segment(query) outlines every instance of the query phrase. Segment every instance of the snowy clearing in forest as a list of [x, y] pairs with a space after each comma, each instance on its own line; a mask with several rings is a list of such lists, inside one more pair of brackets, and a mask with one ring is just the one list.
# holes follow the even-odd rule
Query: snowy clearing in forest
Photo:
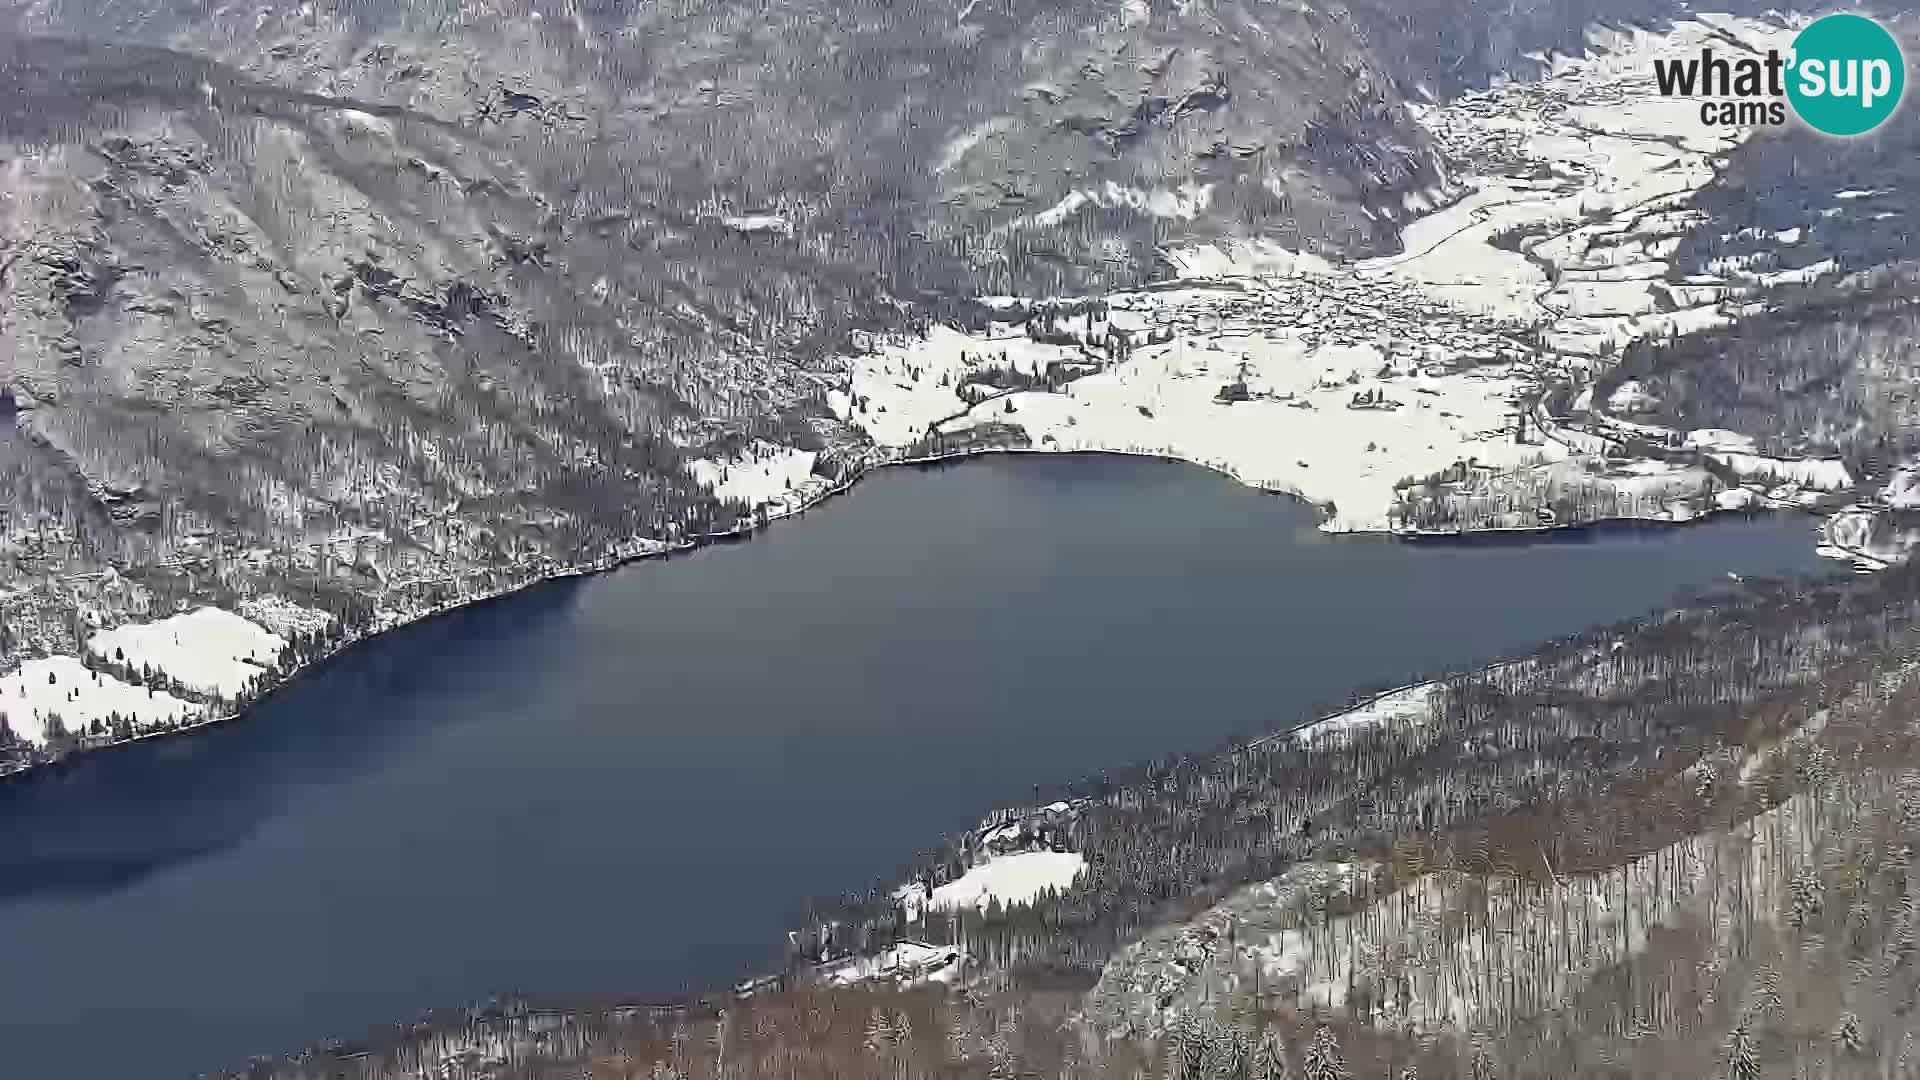
[[1431, 697], [1437, 683], [1425, 682], [1388, 692], [1372, 700], [1299, 729], [1292, 733], [1293, 739], [1306, 746], [1333, 736], [1381, 726], [1390, 722], [1418, 725], [1424, 722], [1430, 709]]
[[235, 698], [260, 674], [276, 667], [287, 641], [241, 616], [209, 606], [149, 623], [131, 624], [93, 634], [87, 640], [88, 651], [101, 658], [129, 664], [136, 669], [151, 665], [193, 691]]
[[1002, 906], [1031, 902], [1047, 889], [1067, 889], [1087, 866], [1084, 857], [1076, 852], [1031, 851], [999, 856], [975, 865], [959, 878], [934, 889], [929, 906], [936, 911], [967, 907], [984, 908], [996, 898]]
[[695, 481], [711, 488], [716, 497], [741, 501], [753, 506], [780, 501], [809, 481], [818, 456], [815, 452], [798, 450], [763, 441], [757, 441], [739, 456], [723, 461], [701, 459], [690, 462], [687, 467]]
[[116, 714], [141, 726], [196, 717], [203, 707], [160, 691], [131, 685], [105, 673], [88, 670], [79, 659], [69, 656], [56, 656], [25, 661], [19, 670], [0, 679], [0, 714], [15, 735], [38, 746], [46, 742], [47, 717], [57, 713], [68, 732], [79, 732], [96, 719], [105, 721]]

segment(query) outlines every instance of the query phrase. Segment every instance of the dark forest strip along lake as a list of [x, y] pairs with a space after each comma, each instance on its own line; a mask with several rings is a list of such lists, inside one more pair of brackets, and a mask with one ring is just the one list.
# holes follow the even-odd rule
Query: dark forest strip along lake
[[481, 999], [494, 991], [655, 993], [711, 989], [778, 962], [779, 941], [806, 899], [886, 880], [916, 852], [1032, 788], [1282, 725], [1360, 685], [1527, 650], [1539, 641], [1648, 611], [1684, 588], [1724, 583], [1726, 573], [1823, 572], [1807, 517], [1720, 518], [1692, 528], [1561, 535], [1530, 543], [1419, 545], [1315, 533], [1310, 510], [1192, 467], [1141, 459], [1024, 457], [872, 476], [847, 496], [751, 541], [546, 587], [399, 631], [351, 652], [230, 726], [101, 754], [0, 788], [0, 1075], [31, 1080], [176, 1078]]

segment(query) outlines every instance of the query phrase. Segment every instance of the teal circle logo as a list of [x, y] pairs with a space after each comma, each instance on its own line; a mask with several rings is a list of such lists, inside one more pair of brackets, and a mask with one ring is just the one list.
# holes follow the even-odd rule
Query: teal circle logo
[[1824, 16], [1805, 27], [1795, 38], [1786, 93], [1794, 110], [1806, 124], [1830, 136], [1855, 136], [1872, 130], [1885, 121], [1898, 105], [1904, 89], [1905, 61], [1896, 39], [1876, 21], [1853, 13]]

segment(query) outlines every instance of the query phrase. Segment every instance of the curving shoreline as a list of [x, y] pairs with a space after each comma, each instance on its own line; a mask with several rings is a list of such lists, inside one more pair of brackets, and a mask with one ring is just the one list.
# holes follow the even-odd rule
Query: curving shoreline
[[[74, 835], [133, 870], [102, 883], [22, 848], [18, 885], [51, 897], [61, 881], [94, 891], [101, 903], [31, 905], [16, 940], [96, 912], [112, 915], [122, 937], [159, 934], [192, 944], [154, 945], [169, 956], [209, 953], [207, 972], [244, 968], [249, 945], [286, 932], [253, 913], [279, 909], [306, 917], [287, 945], [314, 957], [340, 996], [303, 1023], [289, 1005], [315, 976], [296, 974], [260, 1006], [259, 1036], [147, 1022], [197, 1068], [383, 1029], [433, 1007], [464, 1006], [500, 993], [606, 989], [619, 1004], [663, 1005], [678, 992], [725, 998], [734, 978], [780, 971], [783, 933], [846, 896], [895, 885], [905, 863], [995, 811], [1071, 796], [1060, 785], [1097, 776], [1075, 731], [1094, 733], [1113, 769], [1233, 744], [1279, 720], [1290, 725], [1336, 712], [1351, 689], [1457, 670], [1665, 602], [1671, 580], [1712, 583], [1725, 570], [1806, 567], [1804, 528], [1786, 520], [1729, 521], [1662, 540], [1496, 550], [1463, 559], [1387, 543], [1333, 544], [1313, 532], [1311, 513], [1180, 467], [1146, 462], [1020, 460], [883, 477], [822, 519], [757, 546], [555, 588], [397, 635], [203, 743], [161, 744], [10, 789], [26, 843]], [[487, 927], [514, 910], [544, 910], [555, 889], [514, 885], [558, 872], [577, 882], [551, 908], [610, 914], [638, 887], [649, 919], [681, 916], [698, 947], [635, 939], [611, 956], [587, 923], [519, 939], [489, 960], [464, 959], [461, 931], [401, 940], [407, 922], [431, 917], [436, 896], [468, 895], [454, 927]], [[1124, 634], [1118, 650], [1143, 695], [1083, 686], [1106, 650], [1067, 646], [1093, 665], [1007, 700], [1005, 679], [956, 679], [950, 700], [914, 718], [943, 644], [992, 675], [1016, 674], [1080, 628], [1129, 627], [1136, 611], [1169, 610], [1192, 635]], [[1280, 641], [1325, 658], [1274, 684], [1257, 662], [1228, 677], [1244, 707], [1166, 728], [1181, 681], [1218, 672], [1222, 656], [1265, 656]], [[1437, 637], [1419, 627], [1425, 612], [1468, 611], [1515, 579], [1566, 590], [1521, 632], [1495, 611]], [[783, 814], [886, 729], [954, 752], [928, 757], [894, 743], [883, 766], [836, 782], [819, 816]], [[634, 843], [633, 822], [710, 800], [715, 833]], [[808, 687], [858, 687], [883, 680], [836, 720], [793, 696]], [[122, 961], [91, 943], [70, 958], [86, 983], [109, 980]], [[890, 634], [904, 604], [964, 614], [958, 622]], [[167, 931], [152, 898], [205, 899], [182, 930]], [[1384, 639], [1365, 629], [1369, 596], [1396, 613], [1403, 630]], [[55, 1031], [74, 1005], [54, 997], [20, 1013]], [[728, 849], [746, 869], [703, 881], [698, 870]], [[371, 1003], [352, 994], [357, 963], [387, 989]], [[1009, 619], [1000, 595], [1024, 596], [1046, 619]], [[968, 550], [973, 522], [993, 522], [991, 551]], [[403, 990], [414, 963], [439, 972], [435, 986]], [[245, 992], [210, 991], [205, 1001], [245, 1006]], [[1247, 614], [1254, 634], [1209, 609]], [[1322, 614], [1346, 635], [1326, 644]], [[1041, 705], [1061, 723], [1034, 730]], [[1615, 580], [1633, 599], [1589, 583]], [[606, 879], [569, 873], [599, 865]]]
[[[853, 489], [863, 478], [886, 469], [943, 467], [986, 456], [1119, 457], [1158, 460], [1203, 469], [1260, 493], [1296, 499], [1324, 516], [1330, 509], [1296, 491], [1247, 481], [1227, 467], [1165, 453], [1109, 449], [1058, 450], [1015, 446], [974, 446], [948, 452], [895, 457], [870, 454], [792, 505], [763, 515], [748, 513], [734, 529], [691, 535], [674, 543], [540, 573], [524, 581], [395, 618], [357, 636], [345, 638], [327, 652], [292, 667], [259, 692], [253, 700], [229, 713], [210, 715], [181, 726], [140, 732], [130, 737], [83, 747], [0, 773], [1, 784], [67, 766], [81, 758], [154, 740], [188, 737], [242, 719], [275, 694], [349, 652], [398, 629], [502, 599], [542, 585], [610, 572], [645, 560], [668, 559], [707, 547], [741, 543], [777, 523], [802, 515]], [[1685, 520], [1619, 517], [1527, 527], [1444, 532], [1404, 530], [1346, 530], [1328, 534], [1346, 538], [1372, 537], [1417, 544], [1488, 544], [1541, 542], [1551, 535], [1629, 528], [1663, 531], [1698, 524], [1718, 515], [1741, 512], [1713, 507]], [[1339, 715], [1346, 710], [1303, 723], [1308, 727]]]

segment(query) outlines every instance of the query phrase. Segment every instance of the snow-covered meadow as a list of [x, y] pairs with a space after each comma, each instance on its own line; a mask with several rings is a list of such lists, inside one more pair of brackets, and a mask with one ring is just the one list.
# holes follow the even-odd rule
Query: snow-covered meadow
[[[834, 401], [884, 445], [906, 446], [935, 429], [949, 434], [994, 421], [1018, 424], [1036, 450], [1118, 451], [1180, 458], [1217, 469], [1253, 487], [1292, 493], [1332, 508], [1328, 531], [1385, 531], [1396, 481], [1441, 470], [1468, 456], [1487, 463], [1514, 464], [1541, 448], [1516, 445], [1510, 433], [1516, 398], [1529, 378], [1513, 360], [1453, 371], [1444, 364], [1479, 343], [1374, 340], [1358, 325], [1351, 334], [1305, 335], [1268, 324], [1263, 312], [1242, 310], [1247, 292], [1141, 295], [1112, 297], [1115, 325], [1204, 320], [1210, 330], [1179, 333], [1168, 343], [1140, 347], [1127, 361], [1079, 378], [1057, 392], [1025, 391], [997, 394], [968, 409], [941, 384], [967, 386], [978, 355], [1031, 374], [1084, 359], [1066, 347], [1033, 343], [1023, 336], [977, 337], [942, 326], [919, 344], [887, 346], [854, 381], [853, 396], [864, 401], [864, 412]], [[1229, 405], [1217, 400], [1224, 385], [1243, 383], [1249, 396]], [[1336, 325], [1361, 316], [1350, 308], [1324, 313]], [[1285, 282], [1250, 285], [1268, 293], [1288, 293]], [[1317, 323], [1321, 313], [1307, 310], [1295, 318]]]
[[150, 666], [195, 692], [232, 698], [242, 692], [261, 674], [277, 665], [287, 640], [240, 616], [209, 606], [148, 623], [133, 623], [90, 635], [86, 646], [94, 655], [138, 668]]
[[799, 504], [828, 482], [812, 473], [818, 456], [815, 452], [799, 450], [758, 439], [737, 456], [724, 460], [698, 459], [688, 463], [688, 471], [695, 481], [711, 489], [717, 498], [742, 502], [754, 507], [769, 506], [777, 509]]
[[[149, 622], [136, 622], [96, 632], [85, 640], [89, 659], [64, 654], [29, 660], [0, 680], [0, 713], [15, 736], [33, 745], [45, 745], [54, 716], [69, 733], [82, 733], [94, 722], [125, 721], [134, 731], [181, 726], [218, 718], [226, 704], [258, 688], [263, 678], [279, 674], [287, 639], [261, 623], [274, 622], [288, 633], [318, 628], [331, 617], [279, 597], [260, 597], [241, 604], [261, 622], [208, 605]], [[122, 680], [116, 672], [137, 680], [147, 672], [152, 678], [144, 684]]]
[[997, 856], [977, 864], [960, 877], [933, 890], [928, 906], [935, 911], [967, 907], [984, 908], [995, 901], [1004, 906], [1031, 902], [1050, 889], [1065, 890], [1086, 868], [1085, 858], [1076, 852], [1029, 851]]
[[1309, 745], [1361, 730], [1397, 723], [1420, 724], [1429, 713], [1436, 683], [1422, 682], [1384, 693], [1364, 703], [1331, 715], [1291, 732], [1290, 736], [1303, 745]]
[[116, 716], [127, 719], [137, 726], [180, 722], [197, 715], [203, 707], [160, 690], [131, 685], [105, 673], [87, 669], [77, 657], [56, 656], [25, 661], [16, 672], [0, 678], [0, 715], [15, 736], [35, 745], [46, 743], [50, 718], [57, 716], [68, 731], [80, 731], [97, 720], [105, 722]]
[[934, 888], [930, 896], [922, 882], [911, 882], [892, 893], [904, 909], [909, 922], [917, 921], [934, 912], [968, 909], [983, 910], [996, 901], [1002, 906], [1031, 903], [1049, 890], [1068, 890], [1088, 866], [1080, 853], [1068, 851], [1032, 850], [993, 855], [984, 853], [962, 876]]
[[[996, 903], [1002, 907], [1033, 902], [1051, 890], [1068, 890], [1086, 870], [1086, 861], [1080, 853], [1045, 850], [1029, 850], [994, 854], [982, 850], [973, 866], [958, 878], [928, 890], [923, 882], [912, 882], [893, 891], [893, 897], [899, 903], [909, 924], [918, 923], [937, 913], [964, 910], [983, 911]], [[824, 966], [816, 974], [836, 986], [881, 981], [907, 985], [958, 982], [968, 957], [957, 947], [905, 940], [874, 953], [845, 956]], [[1066, 812], [1066, 803], [1057, 803], [1041, 810], [1044, 815]], [[983, 831], [980, 835], [983, 845], [1003, 827]]]

